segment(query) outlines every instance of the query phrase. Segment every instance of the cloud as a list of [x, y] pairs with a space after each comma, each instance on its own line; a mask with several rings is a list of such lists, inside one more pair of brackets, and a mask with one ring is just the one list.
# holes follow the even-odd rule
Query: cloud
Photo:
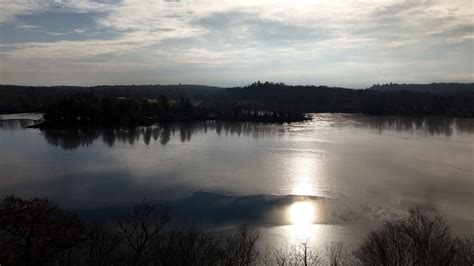
[[[53, 28], [39, 29], [57, 37], [55, 41], [25, 41], [2, 46], [0, 55], [9, 62], [8, 66], [0, 66], [2, 71], [21, 72], [21, 69], [13, 69], [14, 63], [27, 60], [36, 60], [53, 64], [70, 64], [95, 66], [103, 72], [110, 70], [119, 71], [114, 65], [122, 67], [125, 75], [130, 69], [125, 65], [138, 65], [152, 72], [175, 67], [181, 75], [171, 78], [175, 83], [195, 75], [182, 70], [196, 71], [197, 65], [201, 65], [200, 73], [212, 80], [212, 74], [218, 72], [237, 82], [235, 76], [244, 75], [256, 70], [267, 78], [282, 78], [276, 81], [295, 82], [299, 79], [303, 79], [301, 83], [316, 83], [320, 80], [327, 80], [331, 86], [338, 81], [338, 76], [343, 75], [348, 85], [370, 84], [373, 80], [402, 81], [406, 77], [396, 73], [407, 73], [421, 72], [419, 82], [440, 77], [460, 81], [472, 81], [472, 44], [474, 35], [473, 10], [470, 0], [442, 0], [426, 1], [422, 0], [346, 1], [341, 0], [325, 1], [300, 0], [252, 1], [183, 0], [179, 1], [145, 0], [99, 1], [73, 0], [51, 1], [1, 1], [0, 24], [14, 23], [20, 15], [65, 12], [88, 14], [93, 18], [94, 25], [86, 27], [75, 27], [64, 33], [85, 36], [74, 40], [66, 39]], [[130, 80], [136, 82], [138, 76], [130, 75]], [[272, 69], [281, 75], [269, 75]], [[101, 34], [87, 35], [91, 30]], [[38, 25], [23, 25], [32, 29]], [[221, 73], [224, 68], [229, 73]]]
[[106, 2], [91, 1], [85, 0], [0, 0], [0, 24], [2, 24], [14, 21], [17, 15], [22, 15], [53, 10], [60, 11], [85, 12], [83, 13], [89, 12], [106, 11], [112, 6]]

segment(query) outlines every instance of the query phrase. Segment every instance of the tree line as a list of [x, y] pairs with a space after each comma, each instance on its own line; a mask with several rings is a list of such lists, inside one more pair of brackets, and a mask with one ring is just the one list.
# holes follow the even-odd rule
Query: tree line
[[[161, 96], [166, 97], [173, 107], [178, 106], [181, 99], [187, 99], [193, 108], [193, 116], [208, 115], [214, 111], [223, 111], [222, 117], [232, 118], [232, 111], [242, 110], [240, 117], [252, 118], [255, 114], [254, 110], [272, 112], [284, 112], [298, 114], [304, 113], [327, 112], [360, 113], [375, 115], [435, 116], [465, 117], [474, 117], [474, 84], [470, 83], [397, 84], [378, 84], [366, 89], [350, 89], [337, 87], [288, 85], [281, 83], [276, 83], [268, 82], [256, 82], [247, 86], [227, 88], [210, 87], [194, 85], [170, 85], [116, 86], [74, 87], [59, 86], [53, 87], [31, 87], [0, 85], [0, 113], [42, 111], [58, 103], [58, 99], [71, 99], [84, 103], [83, 95], [92, 95], [100, 102], [103, 98], [115, 103], [113, 99], [122, 98], [134, 103], [129, 106], [121, 106], [132, 110], [144, 107], [143, 101], [158, 101]], [[129, 116], [129, 121], [138, 118]], [[276, 120], [268, 117], [262, 120]], [[281, 120], [294, 120], [285, 117]], [[175, 112], [176, 117], [183, 118]]]
[[293, 122], [307, 120], [309, 116], [289, 108], [234, 104], [227, 106], [223, 106], [218, 103], [211, 105], [193, 101], [189, 98], [181, 97], [176, 100], [170, 100], [162, 94], [156, 99], [130, 99], [123, 97], [98, 97], [89, 92], [61, 98], [43, 108], [44, 113], [43, 122], [34, 126], [44, 128], [84, 125], [117, 126], [126, 126], [147, 125], [159, 122], [208, 120], [218, 120], [246, 122], [270, 122], [274, 123]]
[[[357, 90], [323, 86], [291, 86], [281, 83], [263, 82], [257, 82], [247, 86], [227, 89], [228, 96], [242, 101], [253, 102], [269, 105], [276, 104], [296, 107], [302, 112], [318, 112], [362, 113], [375, 115], [431, 116], [435, 115], [457, 117], [474, 117], [474, 84], [438, 84], [418, 85], [426, 90], [412, 90], [414, 86], [393, 84], [374, 86], [368, 89]], [[388, 86], [392, 89], [384, 89]]]
[[303, 242], [291, 247], [262, 247], [258, 230], [244, 224], [232, 232], [218, 231], [204, 231], [192, 226], [177, 228], [171, 224], [172, 211], [145, 200], [134, 205], [128, 214], [105, 221], [83, 221], [77, 214], [63, 210], [55, 203], [45, 198], [24, 199], [9, 195], [0, 200], [0, 261], [5, 265], [242, 265], [428, 265], [472, 265], [474, 261], [474, 238], [460, 238], [453, 235], [448, 226], [435, 212], [415, 207], [403, 218], [395, 221], [388, 221], [370, 233], [356, 246], [352, 248], [346, 243], [332, 242], [326, 245], [323, 252]]

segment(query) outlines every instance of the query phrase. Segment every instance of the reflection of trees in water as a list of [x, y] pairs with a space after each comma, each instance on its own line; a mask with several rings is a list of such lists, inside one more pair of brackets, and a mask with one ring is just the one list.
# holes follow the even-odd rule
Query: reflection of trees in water
[[258, 138], [262, 136], [269, 136], [285, 132], [288, 130], [283, 127], [268, 125], [269, 124], [247, 122], [239, 123], [231, 123], [221, 122], [217, 121], [212, 124], [210, 130], [215, 130], [218, 135], [224, 134], [225, 135], [236, 135], [240, 136], [242, 135], [246, 136], [250, 136], [254, 138]]
[[96, 139], [100, 137], [100, 131], [93, 129], [78, 129], [56, 130], [48, 130], [42, 131], [43, 135], [49, 144], [60, 147], [64, 149], [75, 149], [81, 146], [88, 146], [92, 144]]
[[[74, 149], [80, 146], [88, 146], [101, 137], [103, 142], [111, 147], [118, 142], [120, 143], [133, 145], [142, 141], [146, 146], [153, 142], [159, 141], [160, 144], [165, 145], [171, 140], [172, 136], [176, 136], [182, 142], [187, 142], [191, 141], [193, 135], [214, 132], [219, 136], [224, 135], [251, 136], [249, 137], [258, 138], [262, 136], [277, 135], [286, 132], [287, 127], [275, 126], [260, 123], [244, 122], [200, 121], [202, 122], [159, 124], [147, 127], [105, 128], [93, 128], [58, 130], [46, 130], [42, 131], [45, 138], [51, 144], [66, 149]], [[450, 136], [456, 131], [474, 134], [474, 120], [467, 119], [430, 118], [382, 117], [371, 117], [363, 116], [354, 118], [356, 127], [375, 129], [381, 133], [385, 131], [406, 132], [412, 134], [422, 134], [428, 136], [437, 136], [439, 135]], [[12, 122], [0, 123], [0, 125], [7, 127], [16, 127], [20, 121]], [[342, 125], [347, 125], [345, 121], [341, 121]]]
[[114, 145], [116, 139], [115, 130], [113, 129], [103, 129], [102, 132], [102, 138], [103, 142], [107, 144], [110, 148], [111, 147]]
[[107, 144], [112, 147], [116, 141], [123, 143], [127, 143], [132, 145], [138, 142], [142, 139], [145, 144], [149, 145], [153, 139], [153, 141], [158, 141], [158, 139], [163, 146], [168, 143], [170, 139], [170, 128], [167, 126], [151, 126], [147, 127], [134, 127], [126, 128], [106, 129], [102, 129], [102, 134], [103, 142]]
[[[219, 135], [243, 135], [258, 138], [263, 135], [273, 135], [280, 132], [277, 128], [267, 124], [246, 122], [237, 122], [233, 123], [225, 122], [202, 121], [200, 122], [161, 124], [145, 127], [107, 128], [94, 128], [78, 129], [56, 130], [43, 130], [42, 132], [46, 140], [51, 144], [66, 149], [74, 149], [80, 146], [88, 146], [101, 137], [103, 142], [111, 147], [118, 142], [132, 145], [142, 141], [147, 145], [154, 141], [159, 141], [160, 144], [165, 145], [171, 140], [171, 136], [179, 136], [180, 142], [190, 142], [194, 134], [205, 134], [209, 132], [215, 132]], [[280, 130], [286, 130], [281, 127]]]
[[381, 133], [384, 131], [404, 132], [412, 134], [422, 134], [428, 136], [436, 136], [443, 135], [448, 137], [452, 135], [454, 131], [469, 133], [474, 133], [474, 120], [470, 119], [439, 118], [419, 118], [397, 117], [362, 117], [360, 118], [355, 118], [357, 128], [358, 127], [377, 129]]
[[456, 125], [456, 130], [457, 130], [464, 133], [470, 134], [474, 134], [474, 119], [457, 119], [455, 123]]

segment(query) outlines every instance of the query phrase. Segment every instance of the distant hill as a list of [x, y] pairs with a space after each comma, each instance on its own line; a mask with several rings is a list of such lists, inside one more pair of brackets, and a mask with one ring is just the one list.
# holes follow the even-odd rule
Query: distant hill
[[82, 94], [88, 94], [97, 97], [122, 97], [132, 99], [157, 98], [161, 95], [164, 95], [171, 99], [182, 97], [192, 98], [198, 100], [203, 97], [206, 97], [224, 90], [223, 88], [201, 85], [177, 84], [179, 85], [107, 85], [86, 87], [76, 86], [28, 86], [6, 85], [0, 85], [0, 113], [9, 113], [38, 111], [41, 107], [50, 103], [50, 102], [62, 97], [70, 97]]
[[79, 86], [28, 86], [6, 85], [0, 85], [0, 96], [12, 94], [19, 95], [27, 93], [30, 94], [39, 94], [43, 95], [54, 94], [65, 95], [79, 93], [88, 93], [92, 92], [97, 96], [128, 97], [145, 97], [149, 96], [154, 97], [164, 93], [166, 94], [193, 95], [224, 90], [223, 88], [211, 86], [187, 84], [179, 84], [177, 85], [105, 85], [85, 87]]
[[389, 83], [391, 84], [386, 84], [378, 85], [380, 84], [373, 85], [370, 89], [381, 91], [407, 91], [420, 92], [443, 93], [456, 93], [463, 92], [474, 91], [474, 83], [442, 83], [420, 84], [401, 84]]
[[304, 113], [325, 112], [362, 113], [377, 115], [407, 115], [412, 116], [435, 115], [443, 115], [455, 117], [474, 117], [474, 83], [389, 84], [375, 85], [367, 89], [350, 89], [337, 87], [288, 85], [281, 83], [265, 82], [254, 82], [248, 86], [225, 88], [197, 85], [132, 85], [77, 87], [60, 86], [48, 87], [39, 87], [0, 85], [0, 113], [31, 112], [39, 112], [44, 111], [45, 107], [53, 105], [60, 99], [67, 98], [77, 99], [86, 98], [119, 98], [131, 101], [156, 100], [161, 94], [174, 103], [185, 97], [194, 106], [217, 112], [231, 108], [243, 110], [278, 110], [278, 112]]

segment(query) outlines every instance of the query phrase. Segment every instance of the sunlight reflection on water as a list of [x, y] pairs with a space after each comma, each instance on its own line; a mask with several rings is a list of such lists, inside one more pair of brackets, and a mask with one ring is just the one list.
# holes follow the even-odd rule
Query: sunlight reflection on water
[[312, 156], [303, 156], [297, 156], [292, 159], [290, 166], [293, 172], [292, 175], [293, 179], [293, 186], [291, 194], [297, 195], [308, 196], [312, 196], [321, 195], [314, 186], [318, 174], [320, 174], [320, 161]]
[[313, 204], [309, 202], [305, 201], [301, 201], [303, 202], [296, 202], [292, 204], [289, 208], [289, 213], [290, 219], [293, 224], [293, 225], [300, 226], [304, 226], [313, 223], [315, 218], [315, 208]]

